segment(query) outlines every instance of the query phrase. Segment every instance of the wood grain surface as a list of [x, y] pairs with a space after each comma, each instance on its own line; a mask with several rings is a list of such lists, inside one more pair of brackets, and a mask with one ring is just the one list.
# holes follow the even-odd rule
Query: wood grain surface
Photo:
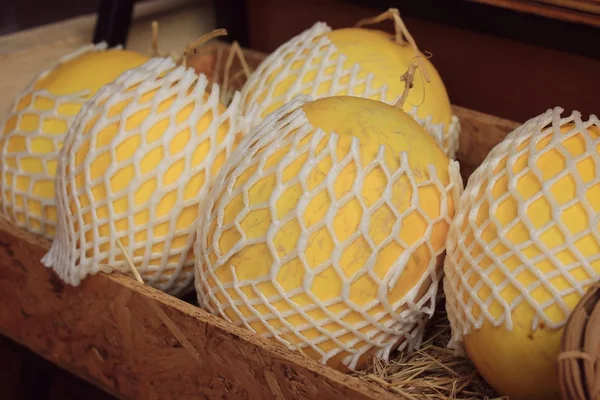
[[50, 269], [43, 267], [39, 261], [49, 247], [48, 242], [21, 231], [0, 218], [0, 332], [58, 365], [122, 398], [139, 399], [268, 399], [279, 398], [310, 399], [318, 395], [330, 399], [394, 399], [392, 395], [375, 386], [322, 366], [298, 353], [292, 352], [274, 342], [260, 338], [205, 312], [197, 307], [138, 283], [130, 277], [117, 274], [101, 274], [88, 278], [78, 287], [65, 286]]

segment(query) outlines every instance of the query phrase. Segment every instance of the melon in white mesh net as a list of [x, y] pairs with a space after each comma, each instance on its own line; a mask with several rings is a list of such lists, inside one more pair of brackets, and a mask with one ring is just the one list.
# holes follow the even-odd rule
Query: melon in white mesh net
[[[446, 231], [462, 186], [457, 162], [448, 159], [423, 128], [400, 110], [405, 119], [393, 132], [378, 131], [380, 118], [364, 122], [373, 129], [355, 124], [349, 129], [363, 130], [366, 140], [313, 127], [305, 111], [310, 105], [321, 110], [325, 99], [312, 102], [308, 96], [299, 96], [269, 116], [244, 139], [223, 168], [207, 198], [196, 244], [196, 288], [201, 306], [235, 324], [299, 350], [323, 363], [342, 370], [361, 368], [371, 355], [387, 359], [395, 347], [410, 351], [420, 345], [425, 323], [434, 311]], [[377, 101], [353, 98], [361, 102], [354, 110], [393, 108]], [[394, 152], [393, 147], [414, 145], [410, 151]], [[377, 103], [375, 108], [364, 102]]]
[[193, 288], [193, 244], [196, 231], [199, 208], [215, 175], [239, 140], [238, 94], [227, 109], [219, 103], [219, 86], [214, 84], [209, 92], [206, 76], [196, 74], [193, 69], [175, 65], [171, 59], [155, 58], [139, 68], [130, 71], [98, 92], [82, 109], [67, 136], [58, 167], [57, 180], [57, 202], [58, 224], [55, 239], [43, 262], [54, 269], [67, 284], [78, 285], [87, 275], [116, 270], [127, 273], [130, 269], [119, 245], [120, 241], [145, 283], [174, 295], [183, 295]]
[[530, 120], [515, 130], [493, 149], [470, 178], [461, 199], [448, 236], [443, 283], [452, 336], [449, 346], [467, 354], [485, 380], [501, 394], [512, 399], [542, 400], [559, 398], [557, 363], [563, 329], [572, 311], [591, 284], [600, 278], [600, 122], [594, 115], [584, 122], [578, 112], [562, 118], [562, 109], [556, 108]]
[[[336, 95], [350, 95], [378, 100], [394, 105], [402, 95], [405, 83], [401, 79], [415, 56], [414, 49], [407, 44], [402, 47], [395, 43], [392, 36], [379, 31], [358, 28], [333, 30], [325, 23], [319, 22], [282, 45], [267, 57], [252, 74], [242, 89], [243, 110], [247, 112], [251, 106], [258, 106], [256, 124], [269, 113], [286, 103], [299, 94], [306, 94], [315, 99]], [[454, 115], [442, 80], [432, 64], [426, 59], [422, 59], [431, 81], [426, 83], [417, 69], [413, 87], [410, 91], [403, 108], [432, 135], [449, 157], [454, 158], [458, 145], [460, 126], [458, 118]], [[394, 71], [390, 65], [406, 65], [402, 70]]]
[[454, 342], [486, 323], [511, 331], [516, 323], [510, 315], [524, 303], [535, 311], [527, 326], [534, 330], [540, 327], [559, 328], [564, 325], [573, 307], [589, 286], [600, 277], [600, 122], [594, 115], [583, 122], [578, 111], [561, 118], [562, 108], [556, 108], [530, 120], [515, 130], [496, 146], [472, 175], [461, 197], [458, 209], [448, 236], [444, 285], [448, 314], [452, 327]]
[[[54, 236], [56, 221], [56, 211], [54, 197], [54, 183], [59, 151], [69, 128], [81, 106], [92, 96], [97, 87], [109, 82], [126, 70], [143, 64], [148, 58], [140, 54], [123, 50], [119, 47], [108, 49], [105, 43], [83, 47], [61, 58], [56, 64], [37, 75], [23, 92], [16, 98], [2, 127], [0, 134], [0, 185], [2, 214], [18, 226], [50, 239]], [[94, 57], [95, 53], [111, 52], [114, 57]], [[74, 75], [74, 70], [85, 69], [80, 76]]]

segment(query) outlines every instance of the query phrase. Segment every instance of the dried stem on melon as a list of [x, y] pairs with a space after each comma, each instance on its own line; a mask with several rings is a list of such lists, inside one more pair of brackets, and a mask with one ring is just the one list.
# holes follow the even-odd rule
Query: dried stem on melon
[[[241, 47], [237, 41], [234, 41], [231, 46], [224, 68], [224, 73], [221, 92], [221, 101], [224, 105], [228, 103], [229, 83], [238, 78], [243, 72], [248, 80], [252, 72], [247, 62]], [[198, 52], [198, 48], [214, 38], [227, 35], [227, 31], [224, 29], [216, 29], [204, 35], [195, 41], [190, 43], [184, 48], [183, 53], [184, 54], [177, 59], [177, 64], [187, 67], [188, 58], [193, 54], [196, 55]], [[231, 71], [235, 55], [240, 60], [241, 68], [232, 78]]]
[[151, 45], [152, 55], [156, 57], [160, 57], [162, 56], [159, 50], [158, 41], [158, 34], [159, 36], [158, 27], [158, 21], [154, 20], [153, 22], [152, 20], [152, 43]]
[[[402, 109], [410, 91], [414, 86], [414, 79], [417, 69], [420, 69], [420, 64], [418, 60], [421, 56], [419, 55], [412, 59], [409, 68], [400, 78], [400, 80], [405, 82], [405, 86], [402, 93], [400, 97], [394, 105], [397, 108]], [[422, 101], [424, 101], [424, 97]]]
[[184, 48], [183, 53], [183, 57], [178, 61], [185, 67], [187, 67], [187, 60], [190, 55], [190, 52], [193, 52], [193, 55], [197, 53], [198, 48], [207, 42], [217, 37], [227, 35], [227, 31], [221, 28], [220, 29], [216, 29], [202, 36], [198, 39], [190, 43]]
[[[430, 82], [429, 74], [425, 65], [421, 59], [423, 57], [415, 41], [400, 16], [399, 10], [395, 8], [391, 8], [375, 17], [365, 18], [357, 22], [355, 26], [358, 27], [377, 24], [390, 19], [394, 22], [395, 34], [395, 42], [399, 45], [403, 46], [410, 45], [413, 49], [415, 53], [415, 57], [411, 61], [409, 69], [399, 78], [406, 83], [403, 92], [401, 96], [396, 103], [395, 107], [402, 109], [410, 91], [414, 85], [414, 77], [418, 68], [426, 82]], [[427, 58], [431, 58], [431, 53], [427, 52]]]
[[391, 20], [394, 22], [395, 32], [395, 42], [400, 45], [410, 45], [413, 49], [417, 58], [417, 62], [419, 65], [420, 70], [427, 82], [430, 82], [429, 74], [424, 64], [418, 57], [420, 56], [420, 52], [416, 43], [400, 16], [399, 10], [395, 8], [391, 8], [375, 17], [365, 18], [357, 22], [355, 26], [360, 27], [367, 25], [373, 25], [387, 20]]
[[[252, 71], [245, 57], [241, 47], [237, 41], [233, 41], [224, 68], [224, 75], [222, 80], [221, 101], [224, 104], [228, 104], [230, 97], [229, 88], [230, 82], [234, 81], [244, 74], [247, 80], [252, 72]], [[188, 68], [188, 60], [191, 55], [196, 55], [200, 47], [209, 41], [220, 36], [224, 36], [228, 34], [226, 29], [216, 29], [187, 44], [182, 53], [176, 52], [172, 52], [169, 56], [178, 64]], [[151, 52], [154, 57], [167, 57], [159, 50], [158, 41], [159, 36], [158, 29], [159, 25], [157, 21], [152, 21], [152, 39]], [[240, 60], [241, 68], [232, 76], [231, 72], [235, 56]], [[210, 71], [198, 70], [197, 66], [193, 66], [197, 71], [210, 75]], [[220, 65], [220, 60], [215, 61]], [[207, 69], [219, 69], [210, 67]], [[211, 79], [212, 83], [216, 80]]]
[[[175, 60], [177, 65], [182, 65], [186, 68], [188, 59], [191, 54], [197, 54], [199, 48], [210, 40], [221, 36], [225, 36], [228, 34], [226, 29], [219, 28], [201, 36], [201, 37], [194, 41], [188, 43], [184, 48], [182, 52], [173, 52], [168, 56]], [[167, 57], [160, 52], [158, 44], [159, 36], [159, 23], [155, 19], [152, 23], [152, 37], [151, 52], [154, 57]], [[244, 58], [243, 63], [247, 66]], [[239, 51], [241, 54], [241, 49]]]

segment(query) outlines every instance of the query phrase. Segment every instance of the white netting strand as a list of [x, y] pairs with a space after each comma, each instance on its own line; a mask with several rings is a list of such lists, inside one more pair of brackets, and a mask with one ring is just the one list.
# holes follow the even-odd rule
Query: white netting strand
[[558, 328], [564, 325], [570, 313], [566, 300], [573, 295], [582, 296], [589, 285], [600, 278], [600, 193], [600, 122], [594, 115], [584, 122], [577, 111], [561, 119], [562, 108], [556, 108], [528, 121], [511, 133], [491, 151], [479, 168], [473, 173], [463, 194], [448, 236], [444, 284], [447, 308], [453, 334], [450, 346], [458, 348], [463, 336], [480, 327], [486, 321], [497, 327], [503, 325], [508, 331], [513, 329], [512, 311], [525, 302], [536, 311], [531, 326], [535, 330], [541, 323], [550, 328]]
[[173, 295], [183, 295], [193, 288], [193, 261], [192, 249], [196, 231], [199, 209], [219, 167], [228, 157], [239, 137], [239, 93], [226, 110], [219, 102], [219, 85], [213, 85], [209, 93], [207, 79], [190, 68], [176, 67], [171, 59], [155, 58], [138, 68], [128, 71], [112, 83], [102, 88], [82, 109], [67, 136], [60, 157], [56, 182], [58, 219], [56, 238], [42, 262], [54, 270], [67, 284], [78, 285], [87, 275], [116, 270], [127, 273], [129, 268], [117, 242], [119, 240], [146, 283]]
[[[54, 237], [56, 213], [53, 190], [48, 188], [54, 186], [56, 166], [58, 161], [58, 154], [68, 129], [75, 117], [77, 111], [89, 98], [89, 91], [65, 95], [55, 95], [44, 89], [36, 89], [38, 83], [59, 66], [87, 52], [119, 50], [120, 46], [107, 50], [106, 43], [82, 47], [58, 60], [55, 64], [37, 75], [28, 86], [15, 100], [2, 127], [0, 139], [0, 173], [1, 207], [3, 215], [20, 227], [50, 239]], [[51, 152], [45, 151], [47, 147], [54, 148]], [[24, 127], [25, 121], [32, 126]]]
[[[252, 74], [241, 91], [243, 111], [248, 111], [248, 107], [258, 105], [257, 119], [253, 123], [258, 123], [266, 110], [276, 108], [288, 102], [298, 94], [303, 93], [315, 99], [337, 95], [348, 95], [375, 99], [392, 105], [396, 103], [401, 96], [388, 100], [388, 86], [384, 84], [380, 86], [374, 86], [374, 76], [371, 72], [361, 77], [361, 65], [355, 64], [350, 68], [345, 68], [346, 57], [338, 51], [337, 47], [324, 35], [332, 30], [326, 23], [319, 22], [282, 45], [267, 57]], [[432, 117], [418, 118], [418, 105], [407, 112], [427, 130], [449, 157], [454, 158], [459, 145], [460, 124], [459, 119], [453, 115], [448, 126], [432, 123]], [[294, 79], [288, 90], [276, 96], [275, 92], [283, 82]], [[310, 79], [306, 77], [312, 74], [316, 75]], [[401, 76], [404, 71], [399, 73], [398, 80]]]
[[[399, 157], [401, 168], [391, 170], [386, 163], [386, 149], [381, 145], [375, 160], [361, 160], [358, 138], [353, 138], [348, 152], [341, 156], [338, 135], [313, 128], [300, 107], [311, 98], [299, 96], [265, 119], [244, 139], [223, 168], [208, 196], [196, 242], [196, 288], [201, 306], [233, 323], [266, 337], [274, 338], [293, 349], [301, 349], [324, 363], [334, 358], [353, 370], [363, 355], [370, 354], [387, 359], [396, 345], [409, 351], [420, 346], [425, 323], [434, 310], [441, 271], [443, 240], [435, 246], [432, 239], [432, 231], [450, 223], [449, 201], [456, 205], [462, 185], [457, 162], [449, 160], [450, 183], [443, 185], [431, 164], [427, 172], [414, 172], [409, 163], [409, 155], [403, 152]], [[420, 190], [426, 187], [434, 192], [439, 205], [436, 218], [430, 218], [421, 206], [426, 199], [420, 198]], [[384, 177], [378, 183], [382, 195], [374, 202], [362, 192], [372, 185], [376, 176]], [[348, 220], [357, 217], [356, 228], [347, 229], [344, 237], [335, 232], [342, 217]], [[349, 171], [355, 171], [353, 182], [345, 193], [340, 194], [338, 184]], [[407, 241], [402, 233], [415, 228], [408, 221], [424, 226], [424, 233]], [[370, 229], [378, 226], [375, 218], [389, 218], [388, 232]], [[404, 249], [390, 259], [384, 255], [399, 246]], [[398, 190], [407, 198], [404, 210], [399, 205]], [[313, 206], [322, 198], [331, 199], [318, 207]], [[413, 268], [420, 272], [408, 279]], [[371, 288], [372, 294], [357, 293]], [[354, 206], [360, 214], [347, 211]]]

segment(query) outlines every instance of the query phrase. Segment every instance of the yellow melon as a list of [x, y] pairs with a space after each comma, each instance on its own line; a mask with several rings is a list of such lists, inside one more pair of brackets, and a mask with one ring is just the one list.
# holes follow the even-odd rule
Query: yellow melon
[[412, 116], [431, 133], [449, 156], [453, 158], [457, 149], [460, 126], [457, 116], [453, 116], [448, 95], [442, 79], [433, 64], [422, 53], [406, 42], [399, 43], [394, 40], [394, 36], [378, 30], [363, 28], [345, 28], [333, 30], [325, 23], [319, 22], [309, 29], [287, 41], [267, 57], [252, 74], [242, 90], [244, 112], [255, 110], [258, 121], [299, 94], [306, 94], [315, 99], [336, 95], [349, 95], [373, 99], [394, 105], [403, 94], [406, 83], [401, 78], [418, 59], [419, 65], [425, 67], [429, 83], [423, 78], [422, 71], [417, 70], [414, 80], [414, 84], [403, 104], [403, 109]]
[[2, 213], [18, 226], [50, 239], [53, 238], [56, 222], [54, 183], [59, 151], [62, 147], [64, 138], [76, 115], [83, 104], [104, 85], [111, 82], [124, 72], [141, 65], [150, 59], [145, 56], [135, 52], [117, 49], [105, 50], [105, 44], [83, 48], [63, 58], [53, 67], [36, 76], [28, 88], [17, 98], [0, 131], [0, 180]]
[[240, 138], [237, 131], [239, 93], [228, 108], [219, 103], [219, 87], [215, 84], [210, 91], [206, 76], [174, 63], [170, 58], [156, 58], [106, 86], [100, 94], [84, 105], [65, 141], [63, 155], [58, 165], [57, 189], [61, 195], [57, 199], [58, 224], [55, 239], [43, 261], [68, 284], [77, 285], [89, 274], [114, 271], [130, 272], [126, 254], [147, 284], [174, 295], [184, 295], [193, 288], [193, 247], [200, 205], [214, 177]]
[[201, 306], [235, 324], [279, 341], [337, 369], [360, 369], [375, 355], [385, 359], [398, 346], [409, 351], [419, 345], [424, 322], [431, 314], [435, 303], [447, 230], [461, 186], [457, 163], [449, 159], [425, 130], [403, 111], [381, 102], [357, 97], [337, 96], [311, 101], [305, 97], [296, 98], [271, 114], [244, 140], [226, 163], [209, 194], [196, 243], [196, 286]]
[[600, 230], [598, 217], [600, 209], [600, 123], [594, 115], [584, 123], [577, 112], [561, 119], [562, 109], [557, 108], [528, 121], [495, 147], [470, 179], [461, 198], [448, 238], [444, 286], [447, 299], [447, 309], [453, 332], [453, 346], [460, 348], [461, 341], [468, 355], [484, 378], [501, 394], [516, 400], [548, 400], [560, 398], [557, 369], [557, 360], [563, 328], [571, 312], [589, 286], [600, 279]]

